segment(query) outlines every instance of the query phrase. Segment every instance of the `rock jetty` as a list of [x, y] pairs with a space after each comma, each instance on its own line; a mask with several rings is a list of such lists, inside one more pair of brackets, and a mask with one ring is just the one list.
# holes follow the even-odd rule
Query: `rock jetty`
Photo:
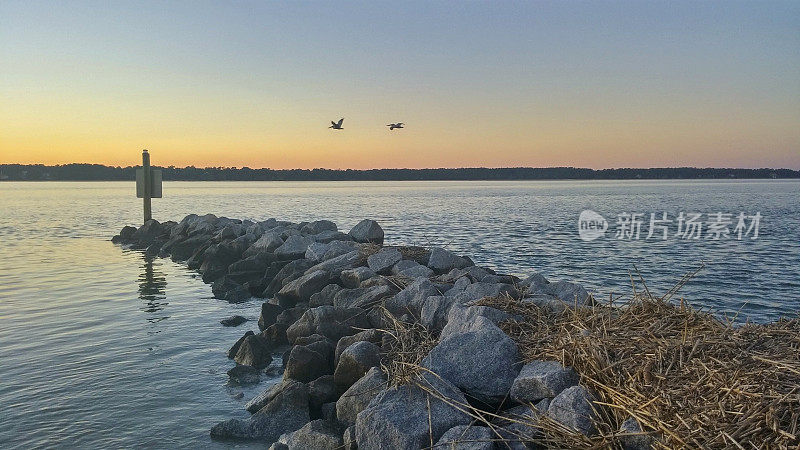
[[[469, 257], [442, 248], [384, 245], [384, 231], [377, 222], [364, 219], [347, 232], [340, 231], [335, 223], [324, 220], [296, 223], [272, 219], [261, 221], [238, 220], [210, 215], [189, 215], [178, 223], [150, 221], [139, 228], [125, 227], [111, 241], [161, 257], [170, 257], [201, 273], [216, 298], [234, 303], [263, 300], [256, 330], [248, 330], [226, 353], [233, 363], [229, 374], [235, 382], [256, 382], [274, 357], [282, 359], [283, 379], [245, 404], [251, 418], [224, 420], [210, 428], [212, 438], [263, 442], [273, 448], [312, 449], [456, 448], [461, 449], [528, 448], [543, 438], [542, 424], [587, 439], [597, 434], [606, 416], [596, 394], [573, 368], [553, 360], [528, 360], [502, 323], [521, 319], [513, 308], [490, 307], [483, 299], [500, 298], [537, 306], [538, 311], [558, 313], [593, 304], [592, 296], [579, 284], [566, 281], [551, 282], [537, 272], [523, 278], [476, 266]], [[650, 448], [657, 437], [645, 432], [634, 417], [627, 418], [614, 445], [629, 449]], [[223, 319], [224, 325], [241, 325], [244, 318]]]

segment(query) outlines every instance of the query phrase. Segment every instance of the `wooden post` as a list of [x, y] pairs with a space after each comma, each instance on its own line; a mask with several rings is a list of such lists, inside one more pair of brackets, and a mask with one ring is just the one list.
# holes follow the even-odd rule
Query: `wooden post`
[[152, 219], [151, 208], [151, 180], [150, 157], [147, 149], [144, 149], [142, 153], [142, 163], [144, 183], [143, 196], [144, 222], [146, 222]]

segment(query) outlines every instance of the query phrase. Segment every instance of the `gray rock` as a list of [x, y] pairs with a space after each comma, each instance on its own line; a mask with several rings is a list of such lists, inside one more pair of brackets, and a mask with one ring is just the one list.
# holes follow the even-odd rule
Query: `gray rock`
[[428, 296], [424, 302], [420, 314], [420, 323], [429, 330], [436, 332], [441, 330], [446, 325], [449, 311], [456, 300], [452, 297], [446, 296]]
[[343, 446], [342, 429], [339, 425], [331, 421], [319, 420], [314, 420], [305, 425], [301, 428], [293, 432], [285, 434], [280, 437], [278, 442], [285, 444], [289, 450], [334, 450], [339, 449]]
[[501, 330], [493, 324], [487, 324], [476, 330], [451, 334], [442, 339], [423, 361], [423, 366], [454, 384], [470, 396], [487, 404], [497, 404], [507, 396], [514, 381], [520, 371], [519, 356], [516, 344]]
[[339, 276], [343, 270], [351, 269], [363, 265], [363, 258], [361, 255], [359, 250], [354, 250], [349, 252], [323, 261], [311, 267], [307, 270], [308, 273], [319, 270], [323, 270], [329, 272], [334, 276]]
[[543, 286], [549, 284], [549, 282], [544, 276], [537, 272], [535, 272], [529, 276], [519, 284], [521, 287], [525, 288], [529, 291], [534, 291]]
[[593, 399], [590, 393], [582, 386], [573, 386], [564, 390], [560, 393], [551, 401], [547, 412], [548, 416], [564, 425], [585, 435], [593, 435], [596, 431], [594, 423], [597, 417], [593, 408]]
[[411, 260], [402, 260], [393, 265], [390, 271], [392, 275], [398, 275], [402, 272], [406, 270], [411, 269], [418, 266], [422, 266], [418, 262]]
[[389, 312], [399, 317], [403, 314], [409, 313], [417, 318], [425, 301], [429, 296], [440, 295], [442, 294], [431, 281], [425, 278], [419, 278], [391, 298], [385, 300], [385, 306]]
[[492, 430], [487, 427], [478, 426], [458, 425], [445, 432], [434, 447], [444, 450], [491, 450], [495, 449], [494, 442], [496, 438]]
[[542, 438], [542, 434], [539, 428], [539, 423], [540, 417], [546, 413], [550, 402], [548, 398], [537, 403], [533, 408], [527, 405], [517, 406], [502, 412], [502, 419], [498, 420], [495, 427], [504, 441], [501, 448], [507, 448], [510, 450], [528, 450], [528, 445], [535, 446], [535, 441]]
[[367, 267], [357, 267], [353, 269], [348, 269], [341, 272], [340, 278], [344, 287], [352, 289], [360, 286], [362, 282], [377, 275], [373, 270]]
[[302, 306], [297, 306], [297, 307], [285, 309], [276, 317], [276, 323], [285, 324], [287, 328], [299, 320], [308, 309]]
[[227, 355], [229, 359], [233, 359], [236, 355], [241, 345], [247, 337], [255, 335], [253, 331], [248, 331], [241, 337], [240, 337], [228, 351]]
[[[464, 276], [457, 279], [454, 283], [452, 288], [445, 292], [445, 296], [453, 297], [464, 292], [464, 291], [472, 282], [469, 277]], [[458, 270], [457, 268], [453, 271]]]
[[304, 226], [300, 229], [301, 233], [306, 234], [315, 235], [327, 231], [331, 231], [335, 232], [338, 231], [338, 227], [334, 222], [327, 220], [320, 220], [316, 221], [310, 222]]
[[315, 241], [311, 237], [296, 235], [288, 237], [283, 244], [274, 251], [277, 256], [284, 259], [296, 259], [304, 257], [308, 247]]
[[322, 354], [309, 348], [310, 346], [296, 345], [292, 348], [287, 360], [284, 375], [285, 378], [289, 378], [303, 382], [308, 382], [330, 373], [330, 365], [327, 358]]
[[375, 273], [384, 274], [389, 274], [392, 267], [402, 259], [401, 253], [396, 248], [384, 248], [379, 251], [371, 255], [367, 259], [367, 263], [370, 269], [372, 269]]
[[363, 310], [359, 308], [339, 308], [331, 306], [320, 306], [307, 311], [293, 324], [287, 330], [287, 339], [292, 343], [299, 337], [314, 334], [320, 334], [337, 343], [341, 337], [354, 334], [364, 329], [372, 328]]
[[566, 368], [556, 361], [540, 361], [536, 360], [523, 366], [513, 384], [510, 392], [511, 398], [521, 403], [536, 402], [544, 398], [553, 398], [565, 389], [578, 384], [579, 377], [572, 368]]
[[495, 325], [503, 321], [514, 318], [509, 313], [491, 307], [483, 306], [470, 306], [466, 307], [455, 304], [449, 308], [447, 315], [447, 323], [441, 332], [440, 339], [454, 333], [469, 331], [480, 328], [481, 324], [476, 322], [477, 318], [482, 318]]
[[270, 450], [289, 450], [289, 446], [281, 442], [275, 442], [267, 449]]
[[288, 386], [298, 383], [299, 382], [291, 379], [284, 379], [270, 386], [255, 397], [245, 404], [245, 409], [252, 414], [256, 413], [270, 402], [277, 395]]
[[262, 305], [261, 311], [258, 322], [258, 326], [261, 331], [265, 330], [270, 326], [276, 323], [278, 315], [284, 310], [280, 306], [276, 305], [266, 302], [265, 301]]
[[524, 303], [531, 303], [536, 305], [544, 312], [548, 314], [558, 315], [561, 314], [570, 307], [567, 303], [555, 296], [539, 293], [541, 294], [533, 294], [520, 300]]
[[266, 298], [270, 298], [276, 293], [280, 291], [285, 285], [307, 273], [315, 272], [312, 270], [308, 270], [314, 262], [303, 259], [287, 262], [281, 266], [276, 261], [275, 266], [271, 265], [267, 272], [268, 274], [280, 266], [280, 269], [276, 272], [261, 296]]
[[231, 303], [240, 303], [249, 300], [252, 296], [250, 292], [245, 287], [226, 276], [224, 276], [216, 280], [212, 285], [212, 292], [215, 298], [227, 301]]
[[273, 252], [284, 243], [284, 242], [277, 233], [267, 232], [262, 234], [260, 238], [251, 245], [245, 253], [249, 255], [265, 252], [269, 253]]
[[323, 260], [326, 253], [330, 248], [330, 244], [317, 242], [314, 242], [308, 246], [305, 255], [305, 259], [307, 259], [316, 262], [314, 263], [320, 262]]
[[351, 289], [343, 289], [336, 294], [334, 298], [334, 306], [339, 307], [357, 307], [367, 309], [375, 305], [382, 299], [391, 295], [395, 291], [389, 286], [383, 285]]
[[267, 367], [272, 360], [271, 353], [271, 349], [266, 341], [258, 335], [252, 335], [245, 338], [242, 342], [233, 360], [242, 365], [250, 366], [259, 369]]
[[468, 258], [461, 257], [447, 250], [435, 246], [431, 251], [430, 257], [428, 263], [428, 267], [437, 273], [444, 274], [456, 268], [462, 268], [474, 265]]
[[278, 393], [261, 409], [252, 416], [249, 420], [233, 419], [219, 423], [211, 429], [211, 437], [219, 439], [235, 439], [258, 440], [269, 442], [274, 442], [283, 434], [297, 430], [310, 421], [308, 405], [308, 390], [304, 384], [296, 382], [285, 387]]
[[379, 365], [381, 360], [380, 347], [370, 342], [364, 341], [359, 341], [346, 348], [341, 354], [338, 360], [334, 374], [334, 380], [336, 385], [343, 391], [347, 389], [367, 373], [371, 368]]
[[371, 400], [388, 387], [386, 378], [382, 371], [377, 367], [373, 367], [360, 379], [356, 382], [340, 396], [336, 403], [336, 415], [338, 420], [347, 425], [354, 425], [358, 414], [367, 407]]
[[372, 220], [366, 219], [360, 222], [351, 229], [349, 233], [350, 235], [355, 241], [365, 243], [374, 243], [382, 245], [384, 241], [384, 232], [378, 223]]
[[357, 447], [355, 431], [355, 426], [350, 426], [343, 432], [343, 450], [357, 450]]
[[323, 404], [335, 402], [338, 398], [338, 391], [335, 385], [333, 375], [325, 375], [316, 379], [308, 384], [309, 392], [309, 403], [312, 411], [320, 411]]
[[619, 436], [619, 440], [624, 450], [649, 450], [653, 448], [656, 440], [658, 440], [653, 435], [643, 432], [642, 428], [636, 419], [631, 416], [622, 423], [619, 431], [622, 435]]
[[[452, 404], [466, 405], [466, 400], [461, 392], [449, 383], [436, 377], [419, 377], [417, 381], [420, 385], [405, 385], [387, 389], [376, 396], [363, 411], [356, 416], [356, 437], [358, 448], [362, 450], [385, 449], [385, 448], [400, 449], [421, 448], [430, 444], [431, 440], [435, 443], [448, 430], [457, 425], [466, 425], [471, 422], [471, 418], [457, 409]], [[430, 392], [439, 393], [433, 396]], [[441, 400], [439, 396], [444, 397], [445, 401]]]
[[308, 302], [313, 294], [318, 292], [332, 281], [331, 276], [327, 271], [320, 270], [308, 273], [284, 285], [275, 297], [280, 301], [281, 305], [293, 305], [299, 302]]
[[324, 243], [331, 243], [337, 241], [347, 241], [352, 242], [352, 237], [349, 235], [340, 231], [330, 231], [324, 231], [320, 233], [316, 234], [312, 236], [317, 242]]
[[[324, 420], [335, 421], [339, 422], [336, 417], [336, 405], [335, 401], [322, 404], [320, 408], [320, 415]], [[338, 399], [338, 393], [337, 396]]]
[[247, 322], [247, 318], [239, 315], [235, 315], [221, 320], [220, 321], [221, 324], [226, 327], [235, 327], [243, 323]]
[[323, 256], [322, 261], [328, 260], [351, 252], [358, 249], [359, 244], [353, 241], [334, 240], [329, 243], [328, 249]]
[[425, 266], [415, 263], [415, 265], [397, 271], [397, 275], [398, 275], [414, 279], [421, 278], [427, 278], [431, 277], [435, 273], [431, 269]]
[[518, 294], [516, 290], [511, 284], [497, 283], [476, 282], [465, 286], [462, 292], [457, 293], [455, 296], [460, 304], [466, 304], [480, 300], [486, 297], [497, 297], [504, 293], [514, 297]]
[[289, 327], [285, 324], [276, 322], [268, 327], [263, 331], [260, 334], [261, 337], [267, 340], [272, 348], [276, 348], [284, 345], [288, 345], [288, 341], [286, 337], [286, 329]]
[[334, 365], [338, 365], [339, 359], [342, 352], [351, 345], [357, 342], [367, 341], [377, 345], [380, 343], [383, 335], [382, 331], [375, 329], [368, 329], [370, 330], [365, 330], [350, 336], [344, 336], [337, 342], [335, 350]]
[[244, 366], [238, 364], [234, 367], [226, 372], [232, 382], [242, 385], [259, 383], [261, 371], [251, 366]]
[[326, 305], [332, 306], [334, 302], [334, 298], [337, 293], [343, 288], [337, 284], [329, 284], [318, 292], [312, 295], [309, 300], [309, 307], [313, 308], [316, 307]]
[[570, 305], [582, 305], [586, 304], [589, 297], [588, 292], [580, 285], [575, 283], [564, 281], [557, 281], [559, 282], [549, 283], [538, 288], [535, 293], [542, 293], [554, 296], [562, 300]]

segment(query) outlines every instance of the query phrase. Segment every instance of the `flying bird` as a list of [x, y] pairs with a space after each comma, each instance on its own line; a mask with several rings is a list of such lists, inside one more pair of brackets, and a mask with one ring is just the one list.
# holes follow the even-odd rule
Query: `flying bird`
[[342, 125], [344, 118], [340, 118], [338, 122], [335, 122], [331, 121], [331, 125], [332, 124], [329, 128], [336, 130], [341, 130], [343, 129]]
[[404, 123], [391, 123], [393, 124], [389, 124], [385, 125], [388, 126], [390, 130], [390, 131], [395, 129], [396, 128], [403, 128]]

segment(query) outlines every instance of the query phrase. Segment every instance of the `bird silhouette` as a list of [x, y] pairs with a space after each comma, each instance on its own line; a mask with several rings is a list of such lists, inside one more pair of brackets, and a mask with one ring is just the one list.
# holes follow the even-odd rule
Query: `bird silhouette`
[[395, 129], [396, 128], [403, 128], [404, 123], [391, 123], [393, 124], [389, 124], [385, 125], [388, 126], [390, 130], [390, 131]]
[[342, 125], [344, 118], [340, 118], [338, 122], [335, 122], [331, 121], [331, 125], [332, 124], [329, 128], [336, 130], [341, 130], [343, 129]]

